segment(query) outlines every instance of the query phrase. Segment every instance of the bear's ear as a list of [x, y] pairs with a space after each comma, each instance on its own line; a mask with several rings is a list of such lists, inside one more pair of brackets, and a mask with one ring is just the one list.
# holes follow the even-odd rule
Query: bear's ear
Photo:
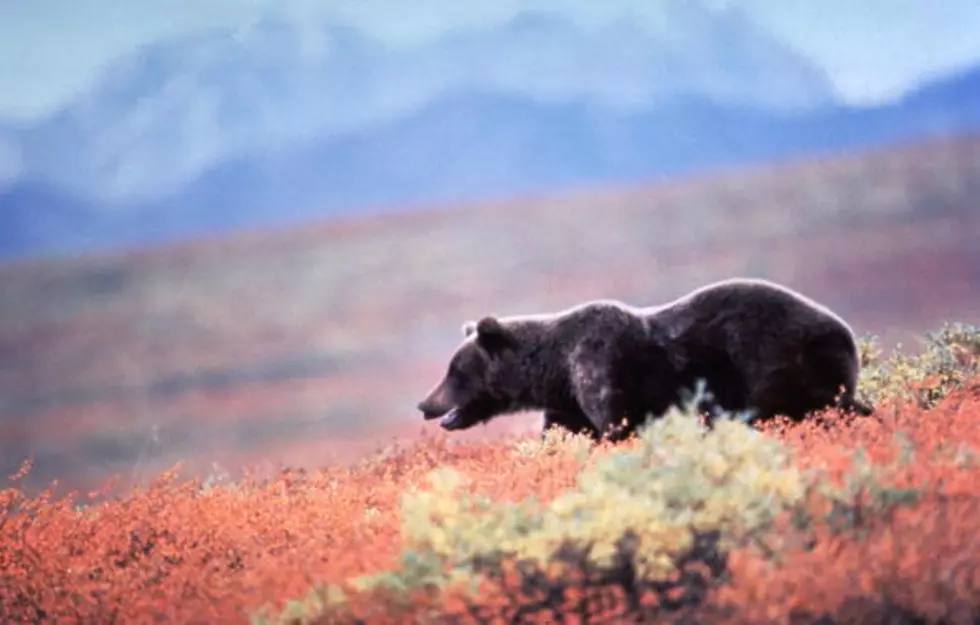
[[511, 348], [517, 346], [517, 340], [513, 333], [500, 322], [497, 318], [490, 316], [485, 316], [476, 325], [477, 343], [487, 351], [493, 353], [504, 348]]
[[474, 333], [477, 329], [477, 322], [471, 320], [466, 322], [462, 325], [462, 329], [464, 337], [468, 337]]

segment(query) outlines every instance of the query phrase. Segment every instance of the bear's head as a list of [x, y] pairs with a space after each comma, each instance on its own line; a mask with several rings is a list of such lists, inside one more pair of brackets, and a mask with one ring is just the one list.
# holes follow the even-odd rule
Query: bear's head
[[464, 341], [453, 354], [444, 377], [417, 406], [427, 421], [442, 417], [440, 424], [445, 430], [462, 430], [487, 421], [509, 410], [513, 403], [508, 383], [514, 373], [511, 362], [519, 344], [516, 335], [500, 319], [488, 316], [477, 322], [470, 321], [463, 324]]

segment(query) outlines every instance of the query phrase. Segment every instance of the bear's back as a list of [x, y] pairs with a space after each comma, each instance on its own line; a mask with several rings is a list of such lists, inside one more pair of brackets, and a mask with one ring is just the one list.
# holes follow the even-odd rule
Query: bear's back
[[692, 331], [711, 333], [718, 331], [733, 332], [739, 329], [749, 332], [761, 332], [778, 329], [805, 334], [845, 331], [849, 333], [850, 329], [844, 321], [827, 307], [789, 288], [767, 280], [754, 278], [733, 278], [704, 286], [662, 306], [646, 309], [646, 315], [655, 322], [662, 325], [669, 335], [676, 336]]
[[646, 335], [646, 322], [641, 310], [619, 301], [602, 299], [589, 301], [554, 315], [549, 321], [556, 332], [571, 339], [590, 339], [600, 342], [619, 340], [634, 342], [643, 340]]

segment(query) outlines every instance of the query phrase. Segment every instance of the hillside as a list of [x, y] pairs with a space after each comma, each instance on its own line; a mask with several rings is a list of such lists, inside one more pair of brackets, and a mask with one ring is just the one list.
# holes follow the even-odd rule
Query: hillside
[[[37, 458], [33, 479], [59, 478], [86, 487], [117, 471], [137, 481], [181, 459], [197, 470], [278, 459], [306, 466], [336, 455], [348, 458], [391, 436], [424, 430], [414, 405], [440, 374], [464, 320], [482, 314], [560, 308], [590, 297], [619, 297], [638, 304], [665, 301], [707, 281], [737, 274], [775, 278], [828, 303], [864, 332], [915, 346], [915, 337], [950, 318], [976, 324], [980, 302], [980, 209], [980, 139], [966, 138], [722, 174], [672, 184], [493, 203], [208, 240], [135, 253], [91, 255], [79, 260], [20, 263], [0, 267], [0, 459], [9, 474], [27, 453]], [[536, 418], [517, 417], [467, 436], [475, 437], [538, 425]]]
[[137, 491], [111, 489], [64, 499], [61, 491], [32, 499], [18, 490], [23, 471], [0, 494], [0, 587], [0, 618], [6, 622], [245, 622], [290, 625], [353, 623], [561, 623], [565, 622], [724, 623], [974, 623], [980, 613], [980, 552], [976, 548], [980, 435], [980, 381], [975, 360], [969, 377], [930, 407], [898, 403], [874, 418], [846, 419], [832, 411], [804, 424], [775, 423], [757, 428], [726, 420], [707, 433], [690, 414], [672, 413], [637, 439], [614, 447], [568, 438], [514, 438], [458, 444], [442, 436], [382, 450], [352, 467], [330, 465], [231, 482], [224, 479], [202, 481], [161, 474], [150, 488]]

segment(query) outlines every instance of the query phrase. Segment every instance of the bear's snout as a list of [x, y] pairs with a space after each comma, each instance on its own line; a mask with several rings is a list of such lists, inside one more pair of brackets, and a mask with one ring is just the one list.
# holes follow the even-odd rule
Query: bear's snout
[[441, 410], [433, 406], [425, 400], [424, 400], [418, 404], [418, 410], [422, 412], [425, 419], [434, 419], [443, 415], [448, 410]]
[[450, 411], [455, 406], [449, 399], [448, 394], [441, 384], [440, 386], [435, 389], [423, 400], [417, 406], [418, 410], [422, 412], [425, 419], [435, 419], [441, 417]]

